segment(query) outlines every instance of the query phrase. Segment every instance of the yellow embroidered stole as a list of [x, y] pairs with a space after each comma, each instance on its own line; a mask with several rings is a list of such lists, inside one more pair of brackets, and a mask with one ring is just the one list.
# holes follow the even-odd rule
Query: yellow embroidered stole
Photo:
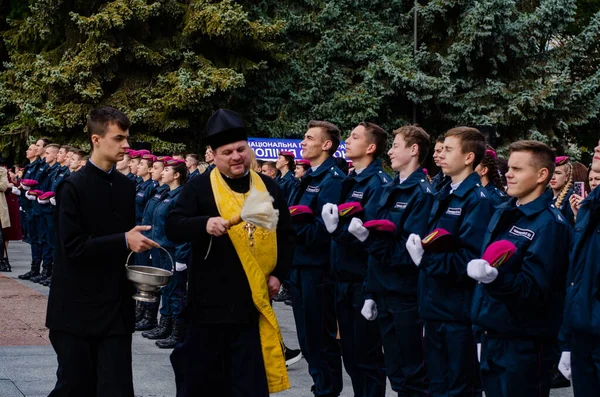
[[[269, 389], [269, 393], [276, 393], [290, 388], [283, 350], [283, 341], [275, 313], [271, 305], [268, 291], [267, 282], [269, 276], [276, 266], [277, 258], [277, 245], [276, 232], [242, 222], [230, 228], [228, 234], [241, 262], [249, 282], [254, 303], [259, 312], [259, 328], [262, 351]], [[245, 198], [244, 194], [237, 193], [231, 190], [217, 169], [212, 169], [210, 176], [213, 193], [220, 216], [225, 219], [230, 219], [240, 214]], [[265, 184], [256, 172], [250, 170], [251, 188], [263, 192], [267, 191]]]

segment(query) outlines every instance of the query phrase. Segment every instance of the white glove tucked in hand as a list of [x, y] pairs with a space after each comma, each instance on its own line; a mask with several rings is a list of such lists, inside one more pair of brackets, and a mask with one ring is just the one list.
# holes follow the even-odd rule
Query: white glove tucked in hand
[[409, 254], [416, 266], [420, 265], [424, 252], [422, 245], [421, 239], [419, 235], [414, 233], [410, 234], [407, 240], [406, 247]]
[[26, 191], [31, 189], [31, 187], [27, 186], [26, 186], [21, 183], [20, 186], [20, 188], [25, 189], [23, 190], [27, 190]]
[[36, 196], [30, 195], [27, 191], [25, 195], [28, 200], [33, 201], [37, 200]]
[[467, 266], [467, 272], [468, 276], [475, 280], [483, 283], [488, 284], [492, 282], [497, 278], [498, 274], [498, 270], [494, 267], [490, 266], [488, 262], [482, 259], [474, 259], [469, 262]]
[[571, 352], [565, 352], [562, 352], [558, 367], [559, 371], [563, 374], [563, 376], [569, 380], [571, 380], [572, 376], [571, 363]]
[[367, 229], [363, 226], [363, 222], [358, 218], [353, 218], [350, 223], [348, 229], [348, 231], [356, 237], [359, 241], [364, 242], [368, 238], [369, 234], [369, 230]]
[[43, 200], [38, 197], [37, 200], [39, 204], [48, 204], [49, 202], [49, 200], [45, 199], [47, 200]]
[[50, 201], [51, 205], [56, 206], [56, 201], [55, 197], [51, 197], [49, 201]]
[[337, 228], [339, 222], [339, 218], [338, 209], [337, 205], [330, 203], [326, 203], [322, 209], [322, 217], [327, 230], [329, 233], [333, 233]]
[[376, 319], [378, 315], [377, 306], [375, 301], [371, 299], [366, 299], [364, 303], [362, 310], [361, 308], [361, 313], [366, 320], [371, 321], [375, 320]]
[[187, 269], [187, 265], [184, 263], [176, 262], [175, 270], [178, 271], [183, 271]]
[[11, 190], [12, 194], [17, 195], [15, 196], [19, 196], [21, 195], [21, 191], [17, 187], [13, 186]]

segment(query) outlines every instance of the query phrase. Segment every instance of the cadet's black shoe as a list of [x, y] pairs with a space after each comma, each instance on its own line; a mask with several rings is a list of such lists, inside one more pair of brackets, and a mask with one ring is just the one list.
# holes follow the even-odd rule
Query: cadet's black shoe
[[551, 389], [570, 387], [571, 386], [571, 382], [566, 378], [562, 375], [562, 373], [558, 370], [558, 366], [555, 366], [552, 371], [551, 385]]
[[7, 258], [3, 258], [1, 259], [0, 260], [0, 272], [10, 272], [11, 270], [10, 265]]
[[285, 305], [292, 306], [292, 300], [290, 299], [288, 299], [284, 301]]
[[19, 275], [18, 278], [24, 280], [28, 280], [33, 277], [37, 277], [40, 273], [40, 265], [41, 264], [32, 262], [31, 265], [31, 270], [23, 275]]
[[135, 322], [136, 324], [142, 320], [144, 312], [144, 308], [145, 308], [144, 304], [142, 302], [136, 301], [135, 314]]
[[44, 267], [42, 270], [42, 271], [38, 276], [32, 277], [30, 279], [31, 282], [35, 283], [39, 283], [43, 280], [49, 276], [49, 271], [48, 267]]
[[145, 331], [154, 329], [158, 325], [157, 314], [158, 316], [159, 303], [158, 302], [145, 306], [144, 314], [142, 320], [136, 324], [136, 331]]
[[291, 296], [287, 289], [283, 286], [282, 286], [279, 292], [272, 300], [276, 302], [284, 302], [289, 299], [290, 300], [291, 300]]
[[172, 331], [168, 338], [164, 339], [158, 340], [154, 343], [161, 349], [166, 348], [172, 349], [181, 341], [183, 340], [183, 324], [182, 320], [177, 320], [177, 319], [173, 321], [173, 326]]
[[7, 270], [4, 271], [8, 272], [12, 272], [12, 270], [8, 257], [4, 258], [4, 263], [7, 269]]
[[49, 286], [51, 282], [51, 276], [41, 281], [40, 282], [41, 285], [45, 286]]
[[288, 367], [298, 362], [302, 359], [303, 356], [300, 349], [290, 349], [286, 347], [285, 349], [285, 353], [286, 367]]
[[150, 340], [163, 339], [167, 338], [171, 334], [172, 328], [172, 317], [162, 316], [159, 321], [159, 323], [157, 327], [149, 331], [142, 332], [142, 337], [150, 339]]

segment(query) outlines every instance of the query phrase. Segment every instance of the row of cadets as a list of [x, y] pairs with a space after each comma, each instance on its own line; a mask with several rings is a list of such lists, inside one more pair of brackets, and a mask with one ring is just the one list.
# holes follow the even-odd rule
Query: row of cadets
[[174, 348], [176, 344], [182, 340], [184, 324], [181, 314], [187, 300], [187, 264], [191, 250], [191, 243], [185, 243], [175, 244], [166, 237], [165, 227], [167, 217], [175, 206], [176, 200], [188, 178], [188, 171], [184, 160], [167, 159], [164, 163], [164, 168], [161, 174], [161, 182], [166, 188], [161, 189], [162, 200], [159, 200], [152, 212], [152, 221], [151, 238], [167, 251], [168, 255], [161, 249], [152, 249], [152, 266], [168, 270], [174, 270], [174, 275], [169, 279], [169, 284], [161, 290], [162, 300], [160, 311], [160, 323], [148, 332], [143, 332], [141, 336], [151, 339], [158, 339], [155, 344], [160, 348]]
[[198, 155], [191, 153], [186, 155], [185, 162], [186, 166], [188, 170], [188, 179], [191, 179], [197, 176], [201, 173], [198, 167], [199, 159], [198, 160]]
[[486, 148], [484, 136], [476, 129], [468, 127], [457, 127], [446, 132], [442, 150], [438, 157], [442, 172], [451, 179], [441, 190], [429, 216], [429, 232], [442, 228], [455, 238], [455, 244], [450, 249], [440, 252], [424, 252], [420, 235], [415, 233], [409, 236], [406, 247], [413, 261], [420, 268], [418, 296], [419, 314], [424, 319], [425, 348], [430, 395], [434, 397], [450, 395], [457, 396], [482, 396], [476, 345], [471, 323], [471, 306], [475, 281], [467, 276], [467, 264], [471, 260], [479, 257], [485, 231], [491, 217], [493, 208], [486, 191], [480, 184], [480, 177], [474, 170], [484, 157]]
[[[596, 396], [600, 387], [600, 299], [600, 287], [600, 200], [600, 188], [595, 187], [588, 196], [577, 203], [578, 209], [572, 243], [564, 242], [558, 242], [566, 247], [570, 247], [570, 265], [567, 278], [567, 287], [565, 303], [563, 327], [561, 332], [562, 354], [559, 365], [559, 369], [567, 378], [572, 379], [574, 395], [578, 397]], [[594, 173], [600, 173], [600, 140], [594, 150], [594, 155], [591, 168]]]
[[480, 176], [481, 183], [488, 193], [488, 196], [492, 202], [495, 208], [507, 201], [509, 198], [504, 190], [505, 182], [498, 168], [497, 155], [495, 151], [491, 149], [487, 149], [481, 162], [477, 166], [475, 170]]
[[[144, 210], [141, 225], [153, 225], [154, 214], [159, 203], [164, 200], [169, 192], [169, 185], [165, 184], [162, 179], [162, 173], [165, 167], [165, 163], [172, 158], [168, 156], [158, 156], [152, 165], [152, 180], [158, 184], [154, 195], [148, 201]], [[150, 330], [156, 327], [158, 323], [157, 316], [159, 308], [159, 303], [140, 303], [136, 305], [136, 331], [145, 331]], [[159, 249], [154, 248], [151, 250], [136, 254], [136, 261], [139, 265], [148, 266], [152, 265], [152, 258], [157, 257]], [[153, 229], [141, 232], [146, 237], [152, 239]]]
[[[365, 300], [364, 287], [367, 271], [368, 254], [364, 246], [358, 244], [355, 236], [349, 232], [350, 220], [356, 215], [370, 218], [369, 209], [376, 209], [374, 203], [379, 201], [383, 186], [392, 179], [383, 171], [381, 162], [378, 158], [385, 152], [388, 135], [382, 128], [372, 123], [361, 122], [350, 134], [346, 141], [346, 156], [353, 161], [354, 169], [342, 183], [340, 202], [329, 202], [322, 207], [322, 218], [328, 232], [332, 235], [331, 250], [331, 268], [335, 283], [335, 312], [338, 322], [344, 367], [350, 376], [355, 396], [380, 396], [385, 394], [386, 385], [385, 374], [387, 366], [384, 362], [378, 323], [366, 320], [361, 314], [361, 308]], [[392, 331], [394, 340], [397, 335]], [[358, 223], [360, 218], [354, 217]]]
[[279, 186], [287, 201], [290, 195], [292, 190], [296, 184], [297, 180], [294, 174], [295, 168], [295, 156], [293, 152], [289, 151], [280, 151], [278, 158], [276, 162], [276, 167], [279, 173], [275, 179]]
[[388, 153], [392, 168], [398, 174], [393, 181], [383, 186], [378, 200], [371, 203], [365, 208], [366, 219], [379, 223], [375, 228], [367, 229], [359, 218], [353, 218], [349, 229], [363, 244], [369, 254], [364, 303], [359, 303], [357, 307], [362, 307], [361, 313], [369, 321], [377, 320], [385, 354], [385, 371], [393, 390], [401, 396], [426, 396], [429, 386], [426, 374], [423, 341], [423, 322], [418, 314], [417, 296], [419, 272], [406, 249], [406, 242], [411, 234], [427, 235], [429, 215], [435, 199], [435, 193], [421, 167], [429, 151], [430, 137], [421, 127], [409, 125], [395, 130], [393, 144]]
[[[152, 165], [155, 158], [151, 153], [145, 153], [140, 155], [138, 164], [137, 165], [137, 177], [139, 181], [136, 187], [136, 224], [140, 226], [143, 216], [144, 210], [148, 201], [154, 193], [155, 189], [154, 183], [151, 177]], [[139, 150], [137, 154], [140, 154]]]
[[309, 371], [314, 383], [313, 391], [316, 396], [338, 396], [343, 388], [340, 354], [340, 347], [336, 339], [337, 327], [335, 312], [335, 282], [331, 275], [330, 248], [331, 239], [325, 227], [321, 213], [325, 204], [339, 202], [343, 180], [346, 175], [336, 166], [333, 156], [340, 144], [340, 130], [334, 124], [324, 121], [311, 121], [301, 143], [303, 158], [310, 161], [310, 168], [292, 191], [288, 204], [292, 206], [300, 205], [309, 207], [314, 217], [304, 217], [302, 222], [295, 216], [294, 230], [296, 237], [295, 249], [289, 279], [290, 279], [293, 311], [300, 347], [308, 363]]
[[436, 167], [440, 168], [440, 170], [432, 179], [431, 183], [436, 192], [442, 191], [443, 186], [449, 182], [450, 178], [443, 173], [440, 163], [439, 159], [439, 155], [443, 149], [444, 139], [443, 134], [436, 139], [432, 157]]
[[[551, 206], [552, 194], [545, 188], [552, 177], [556, 159], [551, 148], [541, 142], [531, 141], [518, 141], [509, 145], [509, 169], [506, 175], [510, 200], [497, 210], [488, 225], [481, 251], [483, 259], [472, 259], [467, 266], [467, 275], [477, 282], [471, 310], [471, 317], [474, 324], [484, 330], [482, 337], [480, 372], [484, 390], [487, 397], [510, 397], [549, 396], [553, 367], [556, 361], [555, 345], [562, 318], [571, 229], [565, 217], [555, 208]], [[491, 256], [486, 254], [507, 246], [513, 246], [514, 254], [505, 262], [490, 263]]]

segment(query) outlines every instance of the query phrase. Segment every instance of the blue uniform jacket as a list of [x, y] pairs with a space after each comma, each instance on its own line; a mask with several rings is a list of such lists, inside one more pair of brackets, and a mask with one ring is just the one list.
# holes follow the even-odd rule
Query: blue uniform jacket
[[509, 200], [510, 197], [503, 191], [490, 182], [485, 187], [486, 190], [494, 208], [497, 208]]
[[382, 186], [391, 181], [390, 177], [385, 173], [379, 160], [375, 160], [359, 174], [354, 171], [343, 181], [341, 193], [342, 199], [339, 203], [360, 202], [365, 211], [354, 216], [340, 216], [337, 229], [332, 235], [333, 240], [331, 246], [331, 262], [333, 274], [338, 281], [364, 281], [367, 274], [368, 253], [354, 235], [348, 232], [348, 227], [352, 218], [356, 216], [362, 219], [373, 219], [373, 215], [369, 216], [368, 211], [376, 210], [375, 202], [379, 201]]
[[[49, 175], [49, 167], [47, 163], [46, 163], [44, 159], [40, 159], [36, 169], [35, 173], [31, 179], [38, 181], [38, 186], [32, 189], [42, 190], [42, 188], [46, 179]], [[36, 215], [41, 215], [41, 205], [35, 200], [31, 201], [32, 205], [31, 210], [31, 214]]]
[[136, 181], [137, 184], [137, 179], [135, 175], [136, 174], [134, 174], [130, 172], [126, 175], [130, 180]]
[[575, 225], [575, 217], [570, 205], [569, 201], [570, 197], [574, 192], [572, 186], [568, 191], [565, 197], [561, 202], [560, 206], [556, 207], [556, 200], [552, 199], [550, 205], [560, 210], [560, 211], [571, 225]]
[[570, 266], [567, 278], [567, 286], [564, 315], [564, 329], [572, 334], [582, 334], [596, 337], [600, 337], [600, 188], [595, 188], [582, 203], [577, 215], [577, 221], [574, 228], [573, 241], [570, 247]]
[[136, 186], [136, 196], [135, 200], [136, 204], [136, 224], [140, 225], [142, 220], [145, 207], [148, 201], [152, 196], [155, 192], [154, 184], [151, 178], [143, 182]]
[[[44, 192], [54, 191], [52, 189], [55, 179], [58, 175], [60, 173], [61, 169], [60, 165], [56, 162], [51, 166], [49, 166], [47, 171], [48, 175], [40, 185], [38, 185], [38, 189]], [[45, 204], [39, 204], [40, 210], [39, 208], [40, 213], [47, 214], [52, 214], [54, 206], [49, 203]]]
[[[157, 187], [154, 195], [148, 201], [144, 210], [141, 225], [148, 225], [152, 226], [152, 222], [154, 217], [154, 213], [159, 203], [166, 197], [170, 190], [169, 185], [164, 184]], [[147, 237], [152, 239], [152, 230], [147, 231], [141, 232]]]
[[400, 185], [398, 177], [391, 183], [384, 186], [376, 206], [375, 216], [370, 219], [386, 219], [391, 221], [397, 226], [394, 235], [383, 233], [370, 233], [364, 244], [369, 254], [368, 275], [365, 284], [366, 297], [371, 298], [378, 294], [397, 294], [415, 299], [417, 295], [419, 272], [406, 249], [406, 242], [410, 234], [414, 233], [424, 237], [428, 232], [428, 220], [436, 195], [435, 191], [428, 181], [422, 169], [417, 169]]
[[166, 218], [175, 206], [177, 197], [183, 188], [183, 186], [180, 186], [175, 189], [168, 191], [165, 195], [163, 200], [158, 203], [154, 212], [152, 223], [152, 239], [162, 247], [166, 249], [171, 253], [175, 251], [174, 261], [186, 264], [191, 251], [191, 243], [186, 243], [176, 244], [167, 239], [165, 230]]
[[335, 165], [334, 157], [330, 157], [319, 166], [315, 172], [309, 169], [298, 185], [293, 189], [288, 205], [305, 205], [311, 208], [315, 218], [312, 222], [293, 225], [296, 237], [295, 242], [296, 246], [292, 263], [292, 267], [329, 267], [331, 238], [324, 225], [321, 215], [323, 204], [339, 202], [342, 183], [346, 175]]
[[479, 175], [474, 172], [466, 178], [454, 192], [450, 194], [451, 184], [445, 185], [433, 206], [429, 224], [429, 233], [437, 228], [443, 228], [453, 235], [457, 242], [454, 251], [442, 253], [425, 252], [420, 265], [421, 272], [419, 282], [419, 314], [426, 320], [470, 323], [470, 315], [474, 284], [474, 280], [468, 277], [466, 270], [469, 261], [480, 257], [483, 240], [493, 209], [485, 189], [481, 187]]
[[431, 186], [438, 192], [442, 190], [444, 186], [450, 182], [451, 178], [445, 175], [441, 171], [432, 178]]
[[[42, 160], [38, 159], [28, 164], [24, 167], [23, 178], [21, 179], [29, 179], [34, 180], [35, 175], [37, 171], [37, 169]], [[27, 212], [31, 211], [33, 201], [31, 201], [25, 197], [25, 191], [22, 191], [22, 193], [19, 197], [19, 203], [22, 209]]]
[[498, 269], [498, 277], [490, 284], [477, 283], [473, 297], [472, 314], [473, 323], [494, 334], [520, 338], [526, 337], [547, 339], [554, 341], [560, 328], [565, 291], [565, 281], [568, 265], [568, 252], [570, 245], [571, 227], [559, 211], [549, 206], [553, 196], [548, 192], [526, 205], [516, 206], [516, 198], [503, 205], [492, 217], [483, 243], [482, 254], [491, 243], [501, 240], [508, 240], [517, 247], [517, 253]]
[[294, 176], [293, 171], [289, 171], [283, 176], [278, 176], [275, 181], [277, 182], [286, 200], [290, 198], [289, 197], [294, 187], [296, 186], [297, 180]]
[[195, 169], [193, 172], [189, 173], [188, 178], [188, 180], [193, 178], [199, 175], [200, 175], [200, 173], [198, 169]]

